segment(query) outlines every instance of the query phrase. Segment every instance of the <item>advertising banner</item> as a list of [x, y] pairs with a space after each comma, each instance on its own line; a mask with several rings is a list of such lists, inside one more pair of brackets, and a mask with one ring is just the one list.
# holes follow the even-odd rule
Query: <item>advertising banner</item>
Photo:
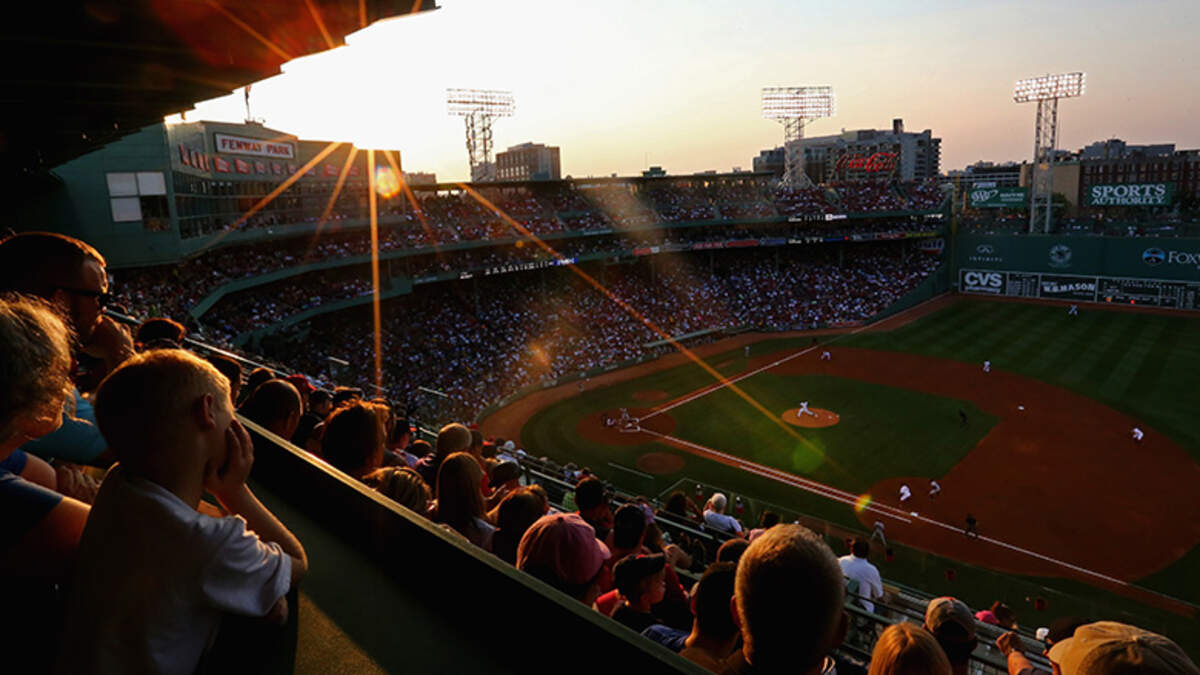
[[1042, 274], [1040, 285], [1040, 297], [1065, 300], [1095, 301], [1097, 288], [1097, 281], [1095, 277], [1066, 276]]
[[960, 291], [967, 293], [975, 293], [995, 295], [1000, 295], [1004, 293], [1004, 287], [1005, 273], [993, 271], [969, 270], [960, 270]]
[[218, 153], [234, 154], [291, 159], [295, 158], [295, 149], [293, 143], [281, 142], [274, 142], [258, 139], [218, 133], [213, 136]]
[[982, 187], [976, 186], [968, 194], [968, 207], [973, 208], [1025, 208], [1028, 203], [1028, 189], [1021, 187]]
[[1084, 193], [1084, 205], [1089, 206], [1169, 206], [1173, 203], [1174, 189], [1174, 183], [1131, 183], [1127, 184], [1106, 184], [1090, 186]]

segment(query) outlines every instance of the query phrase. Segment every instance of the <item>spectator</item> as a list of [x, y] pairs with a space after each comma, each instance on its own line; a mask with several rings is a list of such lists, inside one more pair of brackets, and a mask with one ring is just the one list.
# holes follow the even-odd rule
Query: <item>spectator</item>
[[232, 357], [217, 353], [214, 353], [207, 356], [207, 360], [220, 372], [225, 375], [229, 382], [231, 399], [235, 402], [239, 400], [240, 391], [242, 386], [242, 373], [240, 364]]
[[674, 491], [668, 497], [663, 508], [663, 512], [681, 521], [685, 522], [689, 520], [696, 522], [700, 522], [702, 518], [702, 513], [690, 499], [681, 491]]
[[[613, 563], [630, 555], [648, 555], [652, 552], [642, 544], [648, 524], [647, 519], [654, 517], [639, 504], [625, 504], [618, 509], [613, 519], [610, 548]], [[667, 566], [665, 573], [665, 597], [655, 603], [654, 612], [664, 623], [677, 628], [690, 627], [691, 617], [687, 604], [687, 595], [673, 567]], [[619, 589], [614, 589], [598, 598], [596, 604], [598, 610], [610, 616], [620, 604]]]
[[873, 651], [868, 675], [951, 675], [950, 663], [936, 640], [926, 631], [910, 623], [898, 623], [890, 626], [882, 633], [876, 643]]
[[413, 469], [406, 467], [382, 467], [366, 475], [363, 480], [365, 484], [404, 507], [423, 517], [428, 517], [432, 496], [429, 488]]
[[[996, 644], [1002, 655], [1006, 657], [1009, 675], [1051, 675], [1051, 672], [1035, 667], [1021, 650], [1021, 641], [1017, 633], [1011, 631], [1002, 635], [997, 639]], [[1045, 630], [1046, 634], [1044, 639], [1042, 652], [1043, 656], [1048, 656], [1050, 650], [1055, 644], [1071, 637], [1077, 628], [1093, 622], [1089, 619], [1077, 617], [1062, 617], [1057, 619]]]
[[186, 330], [183, 325], [169, 318], [163, 317], [156, 317], [144, 320], [138, 327], [134, 337], [135, 347], [140, 351], [162, 348], [182, 348]]
[[721, 533], [744, 536], [743, 526], [737, 519], [724, 514], [727, 504], [727, 497], [721, 493], [716, 493], [707, 501], [703, 514], [705, 526]]
[[[67, 609], [63, 643], [56, 670], [63, 673], [116, 672], [193, 672], [220, 624], [222, 611], [283, 621], [288, 611], [285, 594], [307, 571], [307, 557], [299, 541], [261, 504], [245, 484], [254, 458], [250, 437], [234, 417], [226, 378], [207, 362], [180, 350], [154, 350], [126, 361], [103, 382], [95, 398], [98, 424], [120, 462], [105, 478], [81, 542], [79, 562]], [[206, 489], [233, 515], [213, 519], [196, 511]]]
[[436, 480], [441, 463], [451, 454], [469, 450], [472, 440], [470, 430], [464, 425], [457, 423], [444, 425], [439, 431], [434, 451], [427, 454], [419, 459], [415, 467], [418, 472], [428, 484], [434, 485]]
[[332, 395], [332, 407], [336, 409], [341, 407], [346, 404], [363, 398], [363, 393], [361, 389], [354, 387], [337, 386]]
[[[63, 418], [63, 403], [70, 395], [70, 333], [63, 321], [44, 303], [14, 295], [0, 298], [0, 415], [0, 458], [6, 461], [0, 468], [0, 502], [3, 506], [4, 539], [0, 547], [0, 563], [18, 587], [26, 580], [35, 578], [61, 582], [73, 564], [89, 510], [87, 505], [20, 477], [29, 462], [38, 460], [20, 453], [20, 467], [11, 462], [17, 447], [27, 440], [42, 437], [58, 428]], [[56, 487], [54, 472], [49, 469], [41, 480], [47, 487]]]
[[767, 510], [762, 513], [759, 527], [751, 530], [748, 535], [748, 541], [753, 541], [767, 530], [780, 522], [780, 518], [779, 514], [773, 511]]
[[665, 557], [659, 554], [636, 554], [626, 556], [617, 562], [613, 569], [613, 576], [621, 601], [612, 614], [613, 619], [639, 633], [659, 622], [650, 609], [662, 601], [666, 592], [666, 570]]
[[518, 547], [516, 567], [590, 607], [599, 594], [601, 586], [607, 583], [605, 576], [608, 569], [604, 563], [611, 557], [608, 548], [598, 540], [592, 527], [577, 514], [553, 514], [540, 517], [523, 535]]
[[383, 430], [378, 417], [371, 405], [358, 401], [346, 405], [334, 411], [326, 424], [322, 444], [323, 457], [333, 466], [354, 477], [360, 479], [381, 466], [383, 450]]
[[577, 485], [574, 493], [576, 506], [580, 517], [593, 527], [597, 538], [607, 542], [613, 526], [613, 518], [606, 486], [597, 478], [591, 477], [583, 480]]
[[326, 419], [332, 409], [332, 397], [330, 391], [323, 389], [318, 389], [309, 394], [307, 408], [291, 438], [292, 443], [302, 448], [306, 447], [308, 441], [315, 427]]
[[1200, 675], [1200, 671], [1179, 646], [1166, 637], [1129, 625], [1108, 621], [1102, 621], [1078, 627], [1072, 636], [1057, 643], [1049, 650], [1049, 659], [1062, 675], [1120, 675], [1126, 673], [1137, 673], [1141, 675]]
[[670, 566], [687, 570], [692, 568], [695, 561], [693, 557], [679, 546], [673, 543], [665, 543], [663, 532], [656, 522], [648, 522], [643, 537], [643, 545], [650, 553], [661, 553], [665, 555]]
[[[92, 379], [97, 380], [134, 353], [132, 339], [126, 329], [101, 312], [109, 296], [104, 257], [88, 244], [67, 236], [43, 232], [28, 232], [0, 239], [0, 292], [15, 292], [41, 298], [54, 307], [73, 332], [81, 353], [99, 361], [101, 366]], [[76, 387], [72, 392], [74, 402], [73, 415], [64, 410], [60, 429], [20, 447], [25, 451], [46, 459], [55, 458], [82, 464], [104, 462], [105, 443], [95, 426], [91, 404]]]
[[493, 519], [497, 527], [493, 538], [492, 553], [509, 564], [516, 564], [517, 549], [521, 539], [530, 526], [544, 515], [546, 503], [542, 496], [529, 487], [519, 487], [508, 493], [493, 511]]
[[945, 653], [949, 661], [954, 675], [966, 675], [971, 654], [974, 650], [977, 642], [974, 617], [967, 606], [959, 600], [951, 597], [940, 597], [929, 601], [925, 615], [924, 626], [935, 638]]
[[730, 562], [736, 564], [745, 552], [749, 545], [748, 541], [744, 539], [733, 538], [725, 541], [718, 548], [716, 558], [716, 562]]
[[868, 561], [870, 549], [870, 542], [860, 537], [853, 540], [851, 555], [840, 557], [838, 561], [843, 573], [846, 578], [855, 583], [856, 588], [853, 601], [867, 611], [873, 613], [875, 609], [874, 601], [883, 597], [883, 590], [881, 577], [877, 567]]
[[[488, 479], [488, 483], [497, 497], [501, 498], [510, 491], [520, 487], [521, 467], [517, 462], [506, 461], [497, 463], [492, 467]], [[481, 462], [481, 467], [486, 465]]]
[[694, 618], [691, 632], [680, 655], [689, 660], [713, 672], [720, 672], [722, 663], [733, 653], [740, 632], [731, 612], [731, 600], [734, 594], [736, 563], [717, 562], [707, 569], [693, 591], [691, 601]]
[[258, 424], [283, 439], [290, 439], [299, 423], [303, 407], [300, 395], [290, 382], [280, 379], [271, 379], [258, 386], [239, 408], [239, 412], [249, 420]]
[[446, 524], [477, 546], [491, 552], [495, 527], [485, 519], [484, 501], [480, 488], [483, 477], [482, 468], [469, 452], [459, 451], [451, 454], [442, 462], [437, 475], [435, 497], [435, 504], [432, 510], [434, 521]]
[[243, 392], [247, 398], [253, 394], [259, 385], [269, 380], [277, 378], [277, 375], [269, 369], [264, 367], [258, 367], [253, 370], [247, 379], [246, 385]]
[[832, 661], [826, 655], [841, 643], [846, 634], [848, 622], [843, 608], [844, 584], [836, 558], [819, 536], [801, 526], [781, 524], [771, 529], [751, 544], [738, 564], [734, 597], [735, 618], [741, 630], [744, 646], [725, 663], [723, 673], [787, 673], [814, 674], [824, 672]]

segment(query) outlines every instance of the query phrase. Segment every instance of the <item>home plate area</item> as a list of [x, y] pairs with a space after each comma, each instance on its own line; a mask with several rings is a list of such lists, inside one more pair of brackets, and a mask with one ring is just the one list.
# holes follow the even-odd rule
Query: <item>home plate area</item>
[[795, 426], [806, 428], [821, 428], [833, 426], [839, 423], [840, 417], [836, 412], [819, 408], [808, 408], [805, 413], [800, 414], [800, 408], [786, 410], [781, 416], [784, 421]]

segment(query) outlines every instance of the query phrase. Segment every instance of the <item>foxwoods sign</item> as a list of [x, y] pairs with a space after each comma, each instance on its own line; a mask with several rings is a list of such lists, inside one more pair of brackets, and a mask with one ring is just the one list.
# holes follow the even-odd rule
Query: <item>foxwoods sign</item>
[[1143, 183], [1141, 184], [1118, 184], [1094, 185], [1088, 188], [1085, 193], [1085, 205], [1090, 206], [1168, 206], [1172, 204], [1174, 191], [1174, 183]]

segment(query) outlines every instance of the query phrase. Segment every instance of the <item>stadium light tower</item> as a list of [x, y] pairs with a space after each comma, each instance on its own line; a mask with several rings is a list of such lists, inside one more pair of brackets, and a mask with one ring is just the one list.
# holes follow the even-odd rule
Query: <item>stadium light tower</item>
[[492, 129], [493, 119], [497, 117], [509, 117], [513, 115], [515, 104], [512, 92], [499, 90], [463, 89], [447, 88], [448, 114], [464, 117], [467, 149], [468, 150], [472, 182], [495, 181], [495, 166], [492, 160]]
[[805, 170], [802, 142], [804, 126], [811, 121], [836, 115], [836, 99], [831, 86], [807, 86], [803, 87], [763, 87], [762, 92], [762, 111], [764, 118], [777, 120], [784, 125], [785, 170], [783, 182], [798, 187], [812, 187], [812, 182]]
[[1017, 82], [1014, 89], [1014, 101], [1020, 103], [1037, 101], [1034, 154], [1031, 179], [1032, 187], [1030, 194], [1030, 234], [1037, 228], [1039, 209], [1044, 210], [1044, 230], [1049, 233], [1051, 225], [1051, 205], [1053, 190], [1053, 171], [1055, 160], [1057, 137], [1057, 110], [1059, 98], [1079, 97], [1084, 94], [1086, 74], [1081, 71], [1026, 79]]

